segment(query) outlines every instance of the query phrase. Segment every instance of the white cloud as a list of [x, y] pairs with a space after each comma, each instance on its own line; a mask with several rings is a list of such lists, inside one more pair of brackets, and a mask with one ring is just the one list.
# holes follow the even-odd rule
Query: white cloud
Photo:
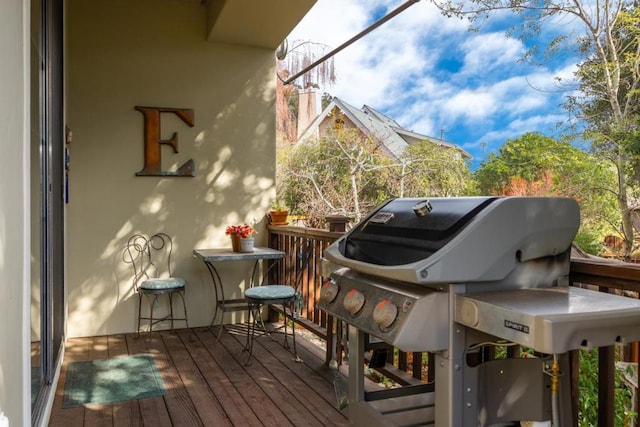
[[462, 47], [465, 53], [463, 73], [468, 74], [480, 74], [489, 72], [499, 66], [507, 64], [512, 64], [518, 61], [523, 55], [525, 50], [521, 42], [511, 38], [507, 38], [504, 33], [491, 33], [472, 36], [463, 42]]
[[452, 116], [454, 119], [459, 117], [466, 120], [473, 120], [483, 118], [494, 113], [498, 107], [494, 96], [491, 92], [484, 89], [478, 90], [462, 90], [443, 104], [445, 112]]
[[528, 132], [539, 132], [545, 135], [553, 136], [557, 131], [556, 127], [557, 123], [563, 120], [565, 116], [558, 114], [552, 114], [548, 115], [540, 115], [530, 116], [526, 118], [513, 120], [505, 127], [487, 132], [479, 137], [477, 142], [463, 144], [465, 148], [472, 149], [480, 146], [481, 142], [487, 143], [487, 148], [495, 149], [508, 139], [512, 139], [520, 136]]
[[[468, 24], [465, 20], [444, 18], [430, 2], [419, 2], [334, 56], [338, 82], [333, 87], [323, 89], [358, 107], [367, 104], [388, 115], [409, 129], [438, 137], [442, 129], [454, 137], [451, 141], [471, 151], [474, 156], [482, 156], [481, 140], [485, 150], [493, 150], [507, 139], [529, 131], [546, 132], [564, 117], [558, 106], [562, 96], [555, 78], [559, 75], [565, 83], [572, 81], [575, 64], [559, 61], [556, 69], [538, 68], [519, 61], [527, 48], [518, 40], [506, 37], [502, 30], [512, 22], [509, 13], [501, 13], [477, 33], [467, 32]], [[315, 6], [289, 37], [290, 41], [300, 39], [323, 43], [335, 48], [374, 22], [373, 11], [378, 19], [401, 4], [395, 0], [318, 0]], [[574, 30], [576, 23], [564, 18], [561, 28], [555, 27], [551, 31]]]

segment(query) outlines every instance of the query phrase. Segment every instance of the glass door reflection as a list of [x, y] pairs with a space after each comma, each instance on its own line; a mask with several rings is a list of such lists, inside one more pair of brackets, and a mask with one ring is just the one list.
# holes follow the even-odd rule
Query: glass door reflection
[[42, 200], [44, 196], [42, 189], [43, 182], [42, 147], [42, 134], [41, 130], [43, 121], [41, 96], [42, 86], [41, 82], [44, 65], [42, 43], [42, 20], [41, 5], [39, 1], [31, 2], [30, 81], [31, 96], [30, 100], [31, 116], [30, 130], [31, 134], [30, 147], [30, 226], [31, 236], [30, 245], [31, 249], [30, 258], [31, 290], [30, 289], [31, 308], [30, 312], [31, 322], [31, 405], [33, 410], [38, 395], [42, 387], [43, 381], [43, 375], [41, 359], [41, 318], [42, 272], [43, 268], [42, 257]]

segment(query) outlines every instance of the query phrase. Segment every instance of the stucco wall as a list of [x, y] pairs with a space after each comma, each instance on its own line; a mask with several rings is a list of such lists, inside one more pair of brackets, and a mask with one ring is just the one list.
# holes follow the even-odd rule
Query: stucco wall
[[29, 340], [27, 310], [28, 296], [28, 227], [28, 200], [25, 196], [28, 192], [28, 113], [26, 109], [28, 97], [28, 11], [23, 10], [23, 0], [3, 0], [0, 4], [0, 50], [2, 57], [0, 64], [0, 147], [2, 151], [0, 158], [0, 235], [0, 412], [4, 412], [12, 426], [30, 425], [30, 402], [24, 398], [30, 394], [26, 388], [28, 384]]
[[[135, 330], [137, 296], [133, 292], [129, 269], [122, 261], [122, 248], [130, 234], [163, 231], [174, 237], [174, 271], [188, 280], [187, 301], [191, 325], [208, 325], [213, 311], [213, 292], [207, 269], [191, 255], [194, 248], [229, 245], [223, 229], [229, 224], [258, 221], [261, 232], [257, 237], [260, 243], [265, 242], [264, 215], [274, 194], [275, 166], [275, 106], [274, 55], [271, 50], [206, 42], [206, 8], [199, 1], [171, 0], [70, 0], [67, 6], [67, 123], [73, 134], [69, 188], [67, 254], [68, 336], [73, 337], [127, 332]], [[162, 149], [163, 169], [175, 168], [191, 158], [195, 162], [196, 178], [135, 177], [135, 173], [143, 168], [143, 116], [134, 106], [189, 108], [195, 111], [195, 126], [190, 128], [173, 114], [162, 114], [162, 137], [168, 139], [176, 131], [179, 139], [179, 153], [174, 154], [168, 146]], [[228, 293], [239, 295], [241, 283], [246, 277], [247, 263], [225, 265], [221, 271]]]

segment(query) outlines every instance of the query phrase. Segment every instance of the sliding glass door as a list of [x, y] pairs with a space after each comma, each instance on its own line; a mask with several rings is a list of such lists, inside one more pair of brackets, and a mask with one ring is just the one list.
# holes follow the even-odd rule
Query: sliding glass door
[[64, 330], [64, 151], [63, 76], [63, 0], [33, 0], [31, 4], [31, 229], [31, 343], [32, 379], [31, 383], [32, 419], [34, 424], [40, 423], [47, 397], [52, 392], [51, 387], [56, 365], [61, 355]]

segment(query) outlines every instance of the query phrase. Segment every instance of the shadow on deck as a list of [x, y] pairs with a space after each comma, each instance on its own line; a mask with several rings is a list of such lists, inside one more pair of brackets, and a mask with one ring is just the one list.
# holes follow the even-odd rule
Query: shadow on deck
[[[292, 352], [282, 347], [281, 335], [277, 333], [271, 341], [267, 336], [256, 339], [253, 362], [246, 367], [247, 353], [243, 350], [246, 336], [244, 324], [225, 328], [219, 342], [216, 342], [216, 327], [209, 331], [202, 328], [180, 329], [173, 333], [166, 331], [143, 334], [137, 339], [134, 334], [126, 334], [70, 339], [67, 343], [65, 358], [50, 419], [49, 426], [142, 426], [330, 426], [348, 425], [346, 417], [337, 407], [332, 381], [337, 373], [323, 364], [323, 351], [298, 335], [298, 352], [305, 363], [295, 363]], [[64, 409], [62, 405], [67, 368], [70, 362], [108, 358], [142, 353], [152, 353], [167, 390], [166, 396], [105, 405], [93, 405]]]

